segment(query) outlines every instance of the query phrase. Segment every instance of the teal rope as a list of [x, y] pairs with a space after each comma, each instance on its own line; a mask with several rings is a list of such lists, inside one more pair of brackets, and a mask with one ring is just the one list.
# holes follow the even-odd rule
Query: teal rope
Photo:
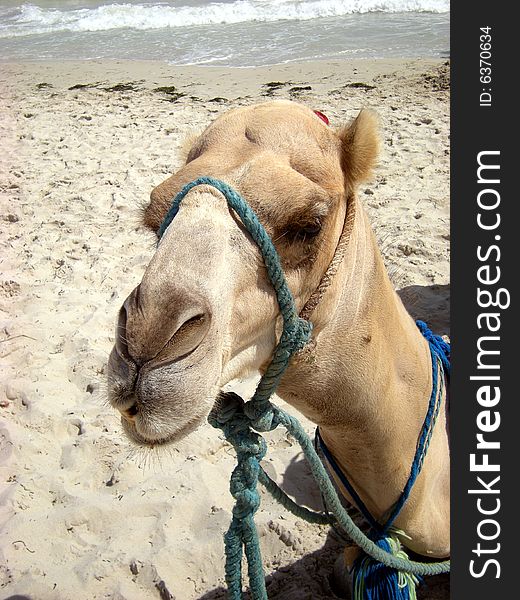
[[[274, 407], [272, 425], [273, 429], [280, 425], [284, 426], [300, 445], [320, 490], [323, 495], [325, 504], [349, 538], [367, 554], [388, 566], [399, 570], [421, 576], [434, 575], [449, 571], [449, 560], [438, 563], [423, 563], [404, 560], [383, 550], [367, 537], [357, 526], [344, 508], [340, 499], [310, 439], [298, 421], [293, 417], [278, 407]], [[237, 423], [247, 424], [248, 417], [243, 413], [245, 405], [242, 399], [234, 393], [221, 394], [219, 402], [226, 403], [225, 410], [228, 421], [223, 423], [219, 418], [219, 413], [218, 409], [211, 413], [209, 420], [212, 425], [222, 429], [227, 439], [241, 451], [242, 436], [237, 442], [236, 435], [238, 430]], [[276, 499], [280, 501], [282, 505], [299, 518], [306, 518], [306, 509], [300, 513], [301, 507], [295, 504], [279, 487], [275, 494]], [[316, 518], [317, 513], [310, 511], [312, 520], [321, 524], [331, 524], [335, 522], [324, 514], [320, 518]], [[266, 488], [270, 491], [276, 484], [265, 475], [259, 477], [261, 483], [267, 482]], [[254, 444], [263, 439], [255, 433]]]
[[273, 497], [277, 501], [293, 514], [297, 517], [313, 524], [326, 525], [334, 525], [336, 520], [324, 513], [312, 511], [303, 506], [299, 505], [286, 494], [267, 474], [262, 468], [259, 474], [259, 480], [262, 484], [269, 492]]
[[225, 569], [229, 600], [242, 599], [242, 574], [241, 567], [243, 551], [246, 555], [251, 593], [254, 600], [267, 600], [258, 535], [254, 522], [254, 515], [261, 503], [256, 484], [260, 480], [282, 505], [299, 517], [315, 523], [330, 524], [329, 517], [298, 507], [267, 475], [259, 465], [267, 449], [262, 436], [252, 430], [269, 431], [282, 424], [300, 444], [327, 505], [337, 522], [351, 539], [369, 556], [389, 567], [419, 576], [436, 574], [449, 571], [449, 561], [437, 563], [420, 563], [408, 560], [386, 551], [364, 535], [354, 523], [343, 506], [309, 438], [297, 420], [272, 404], [269, 399], [275, 391], [292, 355], [306, 344], [311, 335], [312, 325], [298, 316], [292, 295], [287, 285], [277, 252], [271, 240], [255, 214], [242, 197], [226, 183], [210, 177], [202, 177], [186, 185], [175, 198], [158, 232], [160, 239], [177, 213], [182, 199], [197, 185], [210, 185], [222, 193], [230, 206], [238, 215], [261, 251], [269, 278], [274, 288], [283, 320], [283, 331], [270, 364], [261, 379], [251, 400], [247, 404], [235, 394], [221, 394], [218, 402], [208, 419], [213, 426], [220, 428], [237, 453], [237, 464], [231, 476], [230, 491], [236, 501], [232, 515], [232, 522], [225, 536], [226, 563]]
[[292, 295], [287, 285], [278, 254], [269, 236], [253, 211], [242, 197], [230, 185], [211, 177], [200, 177], [185, 186], [176, 196], [158, 231], [160, 239], [178, 212], [182, 199], [195, 187], [201, 185], [212, 186], [223, 194], [229, 205], [238, 215], [249, 233], [261, 251], [269, 279], [274, 289], [283, 320], [283, 331], [269, 366], [259, 383], [252, 399], [246, 408], [246, 412], [251, 419], [252, 426], [258, 431], [266, 431], [270, 429], [270, 421], [272, 417], [272, 406], [269, 400], [278, 384], [291, 356], [305, 345], [311, 336], [312, 324], [298, 316]]
[[292, 416], [277, 407], [278, 419], [280, 424], [284, 425], [300, 444], [314, 476], [327, 505], [339, 524], [350, 538], [366, 553], [386, 565], [401, 571], [411, 573], [422, 576], [438, 574], [444, 572], [449, 561], [438, 563], [424, 563], [403, 560], [381, 549], [358, 528], [345, 509], [326, 471], [309, 438], [298, 421]]

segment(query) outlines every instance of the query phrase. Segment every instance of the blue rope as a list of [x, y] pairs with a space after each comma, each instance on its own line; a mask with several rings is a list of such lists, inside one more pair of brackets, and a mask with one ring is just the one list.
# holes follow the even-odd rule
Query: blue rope
[[416, 324], [422, 334], [429, 343], [431, 352], [435, 354], [441, 361], [446, 375], [449, 378], [451, 371], [451, 345], [440, 336], [434, 334], [428, 327], [426, 323], [417, 319]]
[[[261, 503], [256, 484], [260, 481], [284, 506], [300, 517], [315, 523], [330, 524], [334, 522], [331, 518], [298, 506], [269, 478], [259, 464], [266, 451], [265, 440], [255, 431], [269, 431], [281, 424], [294, 436], [301, 446], [326, 503], [338, 524], [363, 551], [377, 562], [401, 573], [396, 580], [400, 588], [405, 574], [428, 575], [449, 571], [449, 561], [438, 563], [418, 563], [407, 559], [400, 550], [389, 542], [373, 541], [365, 536], [354, 523], [344, 508], [310, 440], [297, 420], [272, 404], [270, 400], [293, 354], [305, 346], [310, 338], [312, 324], [298, 316], [292, 295], [287, 285], [276, 249], [254, 212], [240, 195], [226, 183], [210, 177], [201, 177], [186, 185], [175, 197], [158, 231], [160, 239], [179, 210], [181, 201], [197, 185], [210, 185], [222, 193], [230, 206], [238, 215], [249, 233], [260, 249], [269, 278], [275, 291], [283, 321], [283, 331], [270, 363], [261, 379], [251, 400], [246, 403], [234, 393], [222, 394], [208, 419], [212, 425], [221, 429], [229, 442], [234, 446], [237, 456], [237, 464], [230, 479], [230, 490], [235, 500], [231, 524], [225, 536], [226, 563], [225, 569], [229, 600], [240, 600], [242, 596], [242, 555], [246, 555], [251, 593], [254, 600], [267, 600], [258, 536], [254, 522], [254, 515]], [[367, 583], [364, 574], [359, 580]]]
[[[370, 539], [355, 525], [342, 503], [310, 439], [298, 421], [280, 408], [275, 406], [272, 429], [282, 424], [300, 445], [327, 506], [334, 517], [334, 520], [324, 514], [318, 517], [318, 513], [308, 512], [312, 515], [308, 522], [331, 524], [337, 523], [346, 534], [350, 538], [368, 555], [394, 569], [419, 575], [434, 575], [449, 570], [449, 562], [435, 563], [420, 563], [402, 559], [385, 551], [379, 544]], [[241, 439], [236, 439], [247, 417], [244, 412], [245, 402], [235, 393], [225, 393], [219, 397], [219, 406], [209, 415], [209, 422], [223, 431], [226, 439], [241, 450]], [[295, 504], [279, 487], [273, 494], [282, 505], [298, 517], [306, 519], [306, 509]], [[272, 491], [270, 485], [277, 486], [270, 480], [267, 490]], [[258, 480], [264, 483], [261, 469]]]

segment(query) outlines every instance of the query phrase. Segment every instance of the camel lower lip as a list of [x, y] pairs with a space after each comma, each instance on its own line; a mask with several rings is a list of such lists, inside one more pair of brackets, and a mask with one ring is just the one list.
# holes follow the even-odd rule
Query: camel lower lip
[[123, 423], [123, 427], [127, 435], [132, 441], [141, 446], [145, 446], [151, 448], [158, 446], [163, 446], [173, 442], [175, 438], [175, 436], [160, 438], [152, 440], [147, 439], [140, 435], [132, 426], [128, 426], [128, 422]]
[[165, 446], [178, 441], [193, 431], [203, 422], [203, 418], [196, 418], [184, 424], [181, 428], [170, 434], [163, 437], [150, 439], [144, 436], [138, 432], [134, 424], [123, 417], [121, 417], [121, 422], [123, 429], [130, 440], [138, 445], [153, 448], [159, 446]]

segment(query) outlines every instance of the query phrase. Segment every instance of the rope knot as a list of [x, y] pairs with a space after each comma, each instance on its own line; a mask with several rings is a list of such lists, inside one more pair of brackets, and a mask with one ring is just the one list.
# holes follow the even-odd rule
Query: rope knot
[[293, 319], [286, 326], [280, 340], [280, 346], [284, 348], [287, 354], [286, 360], [289, 360], [290, 356], [304, 347], [310, 339], [312, 332], [312, 323], [295, 315]]
[[[228, 436], [228, 438], [231, 442], [240, 458], [243, 462], [250, 457], [258, 462], [258, 461], [262, 460], [265, 455], [267, 448], [265, 440], [258, 434], [251, 430], [248, 425], [248, 429], [238, 431], [232, 436]], [[256, 469], [256, 465], [252, 467], [248, 464], [247, 468], [250, 472], [252, 469]]]
[[248, 489], [234, 495], [236, 502], [232, 512], [233, 516], [238, 519], [243, 519], [254, 514], [258, 509], [260, 505], [260, 496], [257, 490], [250, 490]]
[[252, 400], [244, 405], [244, 413], [246, 414], [250, 421], [251, 426], [257, 431], [263, 432], [270, 431], [276, 427], [278, 423], [274, 423], [274, 407], [271, 402], [260, 402]]
[[223, 429], [228, 425], [233, 423], [236, 424], [244, 420], [239, 417], [244, 414], [243, 410], [245, 402], [239, 395], [233, 392], [220, 392], [217, 398], [214, 406], [208, 417], [208, 421], [213, 427]]
[[449, 376], [451, 368], [450, 360], [451, 354], [451, 345], [440, 336], [433, 333], [425, 322], [417, 319], [416, 324], [423, 336], [429, 344], [431, 349], [437, 356], [441, 362], [447, 375]]

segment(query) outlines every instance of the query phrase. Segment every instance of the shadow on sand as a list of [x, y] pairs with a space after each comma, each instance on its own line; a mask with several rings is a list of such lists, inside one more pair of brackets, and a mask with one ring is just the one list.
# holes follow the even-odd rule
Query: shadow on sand
[[425, 321], [433, 332], [439, 335], [450, 335], [450, 315], [449, 311], [450, 297], [450, 284], [445, 285], [440, 285], [422, 286], [414, 285], [405, 287], [397, 291], [397, 292], [406, 308], [413, 318]]
[[297, 504], [306, 506], [308, 508], [315, 511], [323, 511], [323, 505], [320, 492], [309, 467], [308, 463], [305, 459], [303, 453], [300, 453], [292, 458], [283, 475], [281, 486], [284, 491], [295, 500]]
[[[323, 547], [306, 555], [290, 565], [282, 566], [266, 577], [266, 586], [269, 599], [274, 600], [335, 600], [342, 597], [335, 594], [332, 587], [333, 583], [331, 577], [334, 563], [342, 548], [342, 544], [337, 540], [333, 533], [329, 533]], [[201, 596], [199, 600], [226, 600], [226, 593], [224, 588], [220, 587]], [[243, 598], [250, 600], [250, 596], [247, 592]]]

